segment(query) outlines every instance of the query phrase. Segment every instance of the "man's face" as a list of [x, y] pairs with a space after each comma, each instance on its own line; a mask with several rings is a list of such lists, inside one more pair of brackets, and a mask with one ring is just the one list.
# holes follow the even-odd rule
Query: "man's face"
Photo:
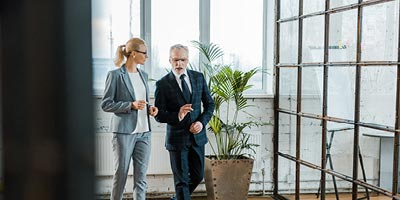
[[187, 53], [185, 49], [173, 49], [170, 54], [170, 58], [169, 60], [171, 64], [172, 68], [176, 73], [180, 75], [181, 74], [186, 70], [186, 67], [188, 63], [188, 57]]

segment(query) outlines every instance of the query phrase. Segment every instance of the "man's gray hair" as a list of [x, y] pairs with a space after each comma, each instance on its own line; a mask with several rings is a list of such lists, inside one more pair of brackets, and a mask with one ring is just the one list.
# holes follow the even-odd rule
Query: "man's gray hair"
[[176, 44], [170, 47], [170, 53], [175, 49], [179, 49], [177, 50], [181, 49], [184, 49], [187, 53], [188, 54], [189, 54], [189, 50], [188, 47], [181, 44]]

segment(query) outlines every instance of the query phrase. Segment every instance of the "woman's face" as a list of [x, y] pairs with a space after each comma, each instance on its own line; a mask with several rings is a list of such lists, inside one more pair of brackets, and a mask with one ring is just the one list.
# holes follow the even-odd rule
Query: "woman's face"
[[145, 62], [148, 57], [147, 54], [147, 47], [145, 45], [141, 45], [140, 44], [139, 49], [135, 50], [134, 49], [132, 53], [134, 61], [134, 62], [138, 64], [144, 65]]

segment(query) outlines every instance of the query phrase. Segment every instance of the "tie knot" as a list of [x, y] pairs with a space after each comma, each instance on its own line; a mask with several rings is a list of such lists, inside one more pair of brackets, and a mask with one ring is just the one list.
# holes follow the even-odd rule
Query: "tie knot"
[[183, 73], [180, 77], [181, 81], [182, 80], [184, 79], [186, 75], [184, 74]]

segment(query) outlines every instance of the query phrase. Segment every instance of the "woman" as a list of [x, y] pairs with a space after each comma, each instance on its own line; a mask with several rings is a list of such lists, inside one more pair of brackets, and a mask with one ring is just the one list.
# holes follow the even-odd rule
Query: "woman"
[[113, 148], [116, 171], [113, 177], [113, 183], [111, 195], [111, 200], [121, 200], [126, 182], [129, 166], [132, 158], [134, 170], [134, 192], [137, 200], [145, 200], [146, 192], [146, 174], [149, 161], [151, 146], [151, 132], [149, 115], [154, 116], [158, 114], [158, 109], [153, 106], [149, 106], [149, 101], [148, 76], [145, 72], [138, 68], [138, 65], [143, 65], [148, 57], [146, 44], [141, 38], [132, 38], [124, 45], [119, 46], [116, 53], [116, 57], [114, 62], [118, 69], [113, 70], [108, 73], [105, 88], [104, 95], [101, 106], [105, 112], [112, 112], [111, 123], [110, 128], [113, 133]]

